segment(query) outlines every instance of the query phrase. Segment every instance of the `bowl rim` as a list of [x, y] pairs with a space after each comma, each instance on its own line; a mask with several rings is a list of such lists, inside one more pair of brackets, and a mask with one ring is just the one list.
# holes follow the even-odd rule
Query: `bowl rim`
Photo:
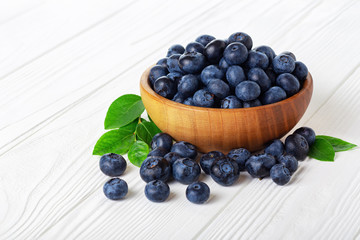
[[301, 98], [308, 90], [312, 91], [313, 81], [312, 76], [309, 71], [302, 87], [299, 92], [290, 97], [278, 102], [270, 104], [246, 108], [235, 108], [231, 109], [217, 108], [213, 108], [194, 106], [188, 105], [181, 103], [176, 102], [161, 96], [156, 93], [150, 86], [148, 77], [150, 70], [156, 64], [154, 64], [144, 71], [141, 77], [140, 82], [140, 88], [142, 88], [154, 98], [161, 100], [165, 104], [176, 108], [189, 109], [196, 111], [210, 111], [219, 112], [217, 111], [236, 112], [240, 111], [243, 112], [257, 110], [270, 109], [268, 108], [279, 106], [283, 104], [291, 103], [294, 99]]

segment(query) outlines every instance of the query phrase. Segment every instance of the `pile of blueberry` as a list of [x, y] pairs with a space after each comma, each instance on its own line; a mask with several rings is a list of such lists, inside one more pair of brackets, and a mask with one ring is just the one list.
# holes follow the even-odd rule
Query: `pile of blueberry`
[[296, 60], [295, 55], [289, 51], [276, 55], [273, 49], [268, 46], [260, 46], [252, 49], [252, 39], [248, 34], [241, 32], [233, 33], [227, 40], [216, 39], [209, 35], [200, 35], [195, 41], [188, 44], [185, 48], [178, 44], [171, 46], [168, 51], [167, 57], [159, 60], [155, 66], [150, 69], [149, 82], [156, 93], [164, 97], [183, 104], [202, 107], [237, 108], [245, 108], [269, 104], [281, 101], [297, 93], [301, 88], [308, 74], [308, 70], [305, 64]]
[[[241, 171], [247, 171], [252, 177], [261, 179], [270, 176], [275, 183], [279, 185], [285, 185], [290, 181], [291, 175], [298, 169], [298, 161], [304, 160], [309, 152], [309, 147], [315, 142], [315, 133], [311, 128], [305, 127], [301, 127], [286, 138], [285, 143], [278, 139], [271, 141], [267, 146], [262, 153], [253, 155], [245, 148], [232, 149], [227, 155], [218, 151], [212, 151], [202, 155], [198, 164], [197, 159], [198, 153], [195, 146], [187, 142], [181, 141], [174, 143], [172, 137], [165, 133], [160, 133], [155, 135], [152, 140], [151, 145], [152, 150], [142, 164], [140, 168], [140, 176], [146, 182], [145, 191], [145, 195], [150, 201], [157, 202], [163, 202], [169, 197], [170, 189], [167, 182], [173, 179], [183, 184], [188, 185], [186, 191], [186, 196], [189, 201], [198, 204], [205, 203], [208, 199], [210, 195], [210, 189], [206, 183], [198, 181], [202, 170], [205, 174], [210, 175], [213, 180], [220, 185], [227, 186], [233, 185], [238, 179]], [[101, 157], [100, 162], [100, 168], [104, 174], [112, 177], [121, 175], [126, 170], [126, 162], [121, 155], [113, 154], [106, 154]], [[123, 198], [127, 193], [128, 187], [125, 181], [118, 178], [114, 178], [106, 182], [103, 189], [106, 196], [110, 199], [115, 200]]]

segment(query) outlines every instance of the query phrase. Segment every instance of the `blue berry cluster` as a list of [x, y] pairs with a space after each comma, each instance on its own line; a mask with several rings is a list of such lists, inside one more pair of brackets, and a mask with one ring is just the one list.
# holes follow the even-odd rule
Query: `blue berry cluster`
[[202, 107], [232, 108], [253, 107], [275, 103], [285, 99], [299, 92], [308, 74], [308, 70], [305, 64], [297, 60], [292, 52], [284, 52], [276, 55], [273, 49], [264, 45], [253, 48], [252, 38], [247, 34], [240, 31], [231, 35], [228, 39], [222, 40], [209, 35], [200, 35], [194, 42], [190, 42], [185, 48], [178, 44], [170, 47], [165, 58], [160, 59], [155, 66], [151, 68], [149, 75], [149, 82], [156, 93], [171, 100], [188, 105]]

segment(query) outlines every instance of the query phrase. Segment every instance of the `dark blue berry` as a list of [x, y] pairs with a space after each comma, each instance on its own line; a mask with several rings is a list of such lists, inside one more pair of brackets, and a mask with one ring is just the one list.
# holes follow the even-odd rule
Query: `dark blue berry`
[[267, 91], [271, 86], [271, 81], [263, 69], [259, 68], [252, 68], [247, 72], [248, 80], [256, 82], [260, 87], [262, 93]]
[[156, 64], [157, 65], [159, 65], [165, 67], [167, 70], [167, 59], [169, 58], [163, 58], [159, 60]]
[[167, 150], [167, 151], [171, 151], [170, 150], [172, 146], [173, 140], [171, 136], [169, 134], [165, 133], [159, 133], [153, 136], [151, 143], [151, 148], [154, 149], [160, 147], [161, 147]]
[[216, 159], [220, 157], [224, 157], [225, 156], [222, 152], [216, 151], [212, 151], [202, 155], [200, 159], [200, 165], [205, 174], [209, 175], [210, 173], [210, 169], [213, 163]]
[[243, 148], [240, 148], [236, 149], [232, 149], [227, 155], [228, 157], [237, 162], [240, 171], [244, 171], [245, 169], [245, 165], [246, 161], [250, 158], [251, 154], [247, 149]]
[[182, 54], [173, 54], [175, 55], [171, 55], [167, 60], [168, 71], [171, 73], [174, 72], [182, 73], [183, 75], [184, 71], [180, 68], [179, 63], [179, 59], [181, 55]]
[[232, 95], [226, 97], [222, 100], [221, 101], [221, 108], [227, 109], [242, 108], [242, 103], [236, 96]]
[[196, 76], [191, 74], [187, 74], [189, 75], [184, 75], [181, 79], [178, 85], [178, 92], [182, 94], [185, 98], [184, 101], [187, 97], [191, 96], [198, 90], [199, 84], [198, 80]]
[[168, 49], [167, 56], [168, 57], [169, 57], [175, 54], [183, 54], [185, 52], [185, 48], [181, 45], [180, 44], [176, 44], [172, 46]]
[[182, 93], [178, 92], [177, 92], [171, 100], [179, 103], [183, 103], [183, 102], [185, 99], [185, 97]]
[[188, 98], [184, 100], [183, 104], [185, 104], [191, 106], [195, 106], [193, 101], [193, 97], [188, 97]]
[[295, 56], [292, 52], [288, 51], [283, 51], [285, 52], [279, 53], [282, 54], [287, 55], [291, 57], [294, 61], [296, 61], [296, 57]]
[[296, 158], [294, 156], [290, 155], [283, 155], [278, 158], [279, 163], [283, 164], [290, 172], [290, 174], [292, 174], [297, 170], [298, 166], [298, 162]]
[[230, 86], [234, 88], [241, 82], [246, 80], [246, 77], [243, 68], [237, 65], [229, 66], [226, 72], [226, 80], [228, 81]]
[[225, 49], [223, 55], [224, 58], [229, 65], [239, 65], [245, 62], [248, 57], [248, 51], [245, 45], [241, 43], [237, 42], [236, 42], [229, 44]]
[[297, 78], [291, 74], [289, 73], [283, 73], [278, 76], [276, 80], [276, 85], [281, 87], [286, 93], [288, 97], [289, 97], [295, 94], [299, 91], [300, 87], [300, 84]]
[[248, 50], [250, 50], [252, 47], [253, 43], [251, 38], [248, 34], [241, 32], [237, 32], [230, 35], [230, 37], [228, 39], [229, 44], [235, 42], [239, 42], [245, 45]]
[[167, 153], [164, 157], [169, 163], [171, 167], [175, 161], [181, 158], [184, 158], [177, 153], [175, 152], [171, 152]]
[[254, 99], [256, 100], [248, 101], [244, 101], [243, 104], [243, 108], [248, 108], [253, 107], [262, 106], [262, 104], [259, 99]]
[[157, 79], [154, 84], [154, 91], [161, 96], [170, 99], [172, 99], [176, 93], [176, 86], [174, 82], [170, 79], [169, 78], [164, 76]]
[[200, 44], [202, 43], [194, 42], [192, 42], [188, 44], [185, 49], [187, 53], [188, 52], [197, 52], [203, 54], [204, 52], [204, 45]]
[[193, 96], [193, 102], [195, 106], [204, 107], [213, 107], [215, 102], [214, 98], [215, 96], [211, 93], [204, 89], [199, 89]]
[[142, 179], [146, 182], [149, 182], [153, 180], [158, 180], [167, 181], [169, 178], [171, 173], [170, 171], [171, 169], [169, 164], [168, 161], [163, 158], [164, 157], [150, 156], [152, 157], [147, 157], [143, 162], [140, 168], [140, 175]]
[[206, 183], [202, 182], [194, 182], [187, 187], [186, 192], [186, 196], [189, 201], [196, 204], [202, 204], [206, 202], [209, 198], [210, 194], [210, 189]]
[[103, 187], [103, 191], [105, 195], [108, 199], [114, 200], [118, 200], [124, 198], [128, 192], [128, 187], [127, 183], [123, 180], [118, 178], [113, 178], [106, 182]]
[[196, 73], [201, 72], [201, 70], [205, 67], [206, 61], [206, 59], [204, 55], [200, 53], [196, 52], [187, 52], [180, 56], [179, 61], [179, 65], [181, 69], [185, 72], [190, 73]]
[[167, 75], [168, 73], [168, 71], [164, 66], [156, 65], [155, 66], [151, 68], [149, 75], [149, 80], [152, 86], [154, 85], [155, 81], [159, 78]]
[[197, 37], [195, 41], [203, 45], [204, 47], [213, 40], [215, 40], [215, 37], [211, 36], [212, 35], [208, 35], [204, 34], [206, 35], [202, 35], [198, 37]]
[[222, 57], [219, 62], [219, 67], [225, 74], [227, 70], [230, 65], [226, 62], [226, 60]]
[[284, 144], [279, 139], [275, 139], [269, 143], [265, 149], [265, 153], [269, 154], [277, 158], [279, 158], [284, 152]]
[[168, 152], [169, 151], [162, 147], [158, 147], [156, 148], [155, 148], [151, 151], [148, 153], [147, 157], [155, 156], [160, 157], [164, 157]]
[[260, 86], [255, 82], [253, 81], [244, 81], [242, 82], [236, 86], [235, 91], [236, 96], [241, 100], [244, 101], [249, 101], [257, 99], [260, 96], [261, 90]]
[[286, 153], [294, 156], [297, 160], [301, 161], [305, 159], [306, 158], [309, 151], [309, 146], [307, 141], [304, 137], [299, 134], [292, 134], [287, 137], [285, 141], [285, 149]]
[[276, 55], [274, 51], [271, 47], [263, 45], [261, 46], [259, 46], [253, 49], [254, 50], [258, 52], [262, 52], [263, 53], [268, 57], [269, 63], [271, 63], [273, 58], [275, 58]]
[[280, 185], [284, 185], [288, 183], [290, 181], [291, 177], [290, 171], [282, 164], [276, 164], [271, 168], [270, 175], [272, 179], [276, 184]]
[[268, 154], [263, 154], [259, 155], [254, 155], [249, 158], [245, 163], [245, 167], [247, 171], [252, 177], [257, 178], [261, 178], [268, 177], [270, 174], [270, 170], [276, 163], [276, 161], [274, 157]]
[[218, 66], [214, 65], [209, 65], [202, 70], [201, 75], [201, 80], [204, 85], [207, 85], [210, 80], [215, 78], [216, 79], [221, 79], [224, 77], [224, 73], [223, 72]]
[[232, 185], [238, 180], [240, 172], [239, 169], [237, 162], [225, 156], [226, 157], [221, 157], [215, 160], [212, 165], [210, 169], [210, 175], [213, 179], [213, 180], [219, 184], [224, 186], [228, 186]]
[[114, 153], [110, 153], [102, 156], [100, 159], [99, 165], [102, 172], [106, 175], [113, 177], [122, 175], [125, 170], [126, 170], [127, 164], [124, 158], [120, 155]]
[[208, 91], [213, 94], [219, 99], [223, 99], [224, 98], [230, 94], [230, 87], [225, 82], [220, 79], [214, 79], [210, 80], [207, 86]]
[[147, 199], [153, 202], [163, 202], [169, 197], [170, 191], [168, 184], [160, 180], [154, 180], [146, 184], [144, 192]]
[[180, 81], [183, 75], [182, 73], [176, 72], [171, 72], [167, 74], [167, 77], [171, 79], [175, 84], [177, 87], [178, 85], [178, 84]]
[[248, 53], [248, 57], [245, 63], [245, 65], [249, 68], [256, 68], [267, 69], [269, 65], [269, 60], [266, 54], [264, 54], [264, 53], [252, 50], [251, 49]]
[[173, 178], [181, 183], [185, 184], [189, 184], [194, 182], [197, 181], [200, 175], [201, 171], [200, 166], [193, 160], [189, 158], [182, 158], [175, 161], [172, 166], [172, 170]]
[[183, 141], [179, 141], [174, 144], [171, 149], [171, 152], [175, 152], [179, 154], [181, 156], [185, 158], [188, 158], [195, 159], [197, 155], [197, 151], [195, 146], [190, 143]]
[[218, 39], [214, 39], [205, 46], [204, 54], [207, 58], [210, 63], [218, 63], [219, 61], [222, 57], [224, 50], [226, 47], [226, 43], [222, 40]]
[[265, 105], [270, 104], [281, 101], [285, 99], [286, 99], [286, 93], [281, 87], [275, 86], [273, 87], [272, 87], [263, 94], [261, 98], [261, 103]]
[[299, 83], [303, 83], [305, 80], [308, 74], [308, 70], [305, 64], [299, 61], [296, 61], [295, 64], [295, 68], [293, 72], [291, 73], [301, 82]]
[[271, 68], [269, 68], [265, 70], [265, 72], [270, 80], [271, 81], [271, 85], [275, 85], [275, 83], [277, 75]]
[[290, 55], [280, 54], [273, 59], [272, 64], [272, 68], [277, 74], [286, 73], [292, 73], [295, 68], [295, 61], [292, 57], [288, 56]]
[[312, 129], [308, 127], [302, 127], [298, 129], [293, 133], [298, 134], [304, 137], [308, 143], [309, 147], [315, 142], [315, 139], [316, 135], [313, 129]]

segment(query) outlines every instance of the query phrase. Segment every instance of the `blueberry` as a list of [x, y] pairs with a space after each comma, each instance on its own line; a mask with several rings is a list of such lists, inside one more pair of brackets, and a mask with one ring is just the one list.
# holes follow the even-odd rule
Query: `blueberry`
[[286, 153], [292, 155], [298, 160], [303, 160], [306, 158], [309, 151], [309, 146], [307, 141], [304, 137], [299, 134], [295, 134], [297, 133], [290, 135], [286, 138], [285, 143], [285, 147]]
[[293, 72], [291, 73], [301, 82], [299, 83], [303, 83], [305, 80], [308, 74], [308, 70], [305, 64], [299, 61], [296, 61], [295, 64], [295, 68]]
[[287, 55], [291, 57], [294, 61], [296, 61], [296, 57], [295, 56], [292, 52], [288, 51], [283, 51], [285, 52], [279, 53], [282, 54]]
[[244, 101], [243, 104], [243, 108], [248, 108], [253, 107], [262, 106], [262, 104], [259, 99], [254, 99], [256, 100], [248, 101]]
[[191, 106], [195, 106], [193, 101], [193, 97], [188, 97], [188, 98], [184, 100], [183, 104], [185, 104]]
[[159, 78], [167, 75], [168, 74], [168, 70], [164, 67], [159, 65], [155, 65], [155, 66], [151, 68], [149, 75], [149, 80], [152, 86], [154, 85], [155, 81]]
[[168, 184], [160, 180], [153, 180], [146, 184], [144, 192], [147, 199], [153, 202], [163, 202], [169, 197], [170, 191]]
[[230, 65], [226, 62], [226, 60], [222, 57], [219, 62], [219, 67], [225, 74], [227, 70]]
[[168, 152], [165, 148], [161, 147], [156, 147], [158, 148], [155, 148], [151, 151], [148, 153], [147, 157], [155, 156], [160, 157], [164, 157]]
[[272, 63], [272, 67], [275, 72], [275, 73], [279, 74], [284, 73], [292, 73], [295, 68], [295, 60], [288, 55], [282, 54], [280, 54], [273, 59]]
[[265, 149], [265, 153], [269, 154], [277, 158], [279, 158], [284, 152], [284, 144], [279, 139], [275, 139], [269, 143]]
[[215, 160], [212, 165], [210, 169], [210, 175], [214, 181], [221, 185], [225, 186], [229, 186], [232, 185], [238, 180], [240, 172], [239, 169], [237, 162], [225, 156], [226, 157], [221, 157]]
[[293, 133], [298, 134], [304, 137], [308, 143], [309, 147], [315, 142], [315, 139], [316, 135], [313, 129], [312, 129], [308, 127], [302, 127], [298, 129]]
[[176, 44], [172, 46], [168, 49], [167, 56], [168, 57], [169, 57], [175, 54], [183, 54], [185, 52], [185, 48], [181, 45], [180, 44]]
[[300, 84], [297, 78], [296, 77], [289, 73], [283, 73], [278, 76], [276, 80], [276, 85], [281, 87], [286, 93], [288, 97], [289, 97], [295, 94], [299, 91], [300, 87]]
[[106, 182], [103, 187], [103, 191], [105, 195], [108, 199], [114, 200], [118, 200], [124, 198], [128, 192], [128, 187], [127, 183], [123, 180], [118, 178], [113, 178]]
[[161, 147], [167, 150], [167, 151], [171, 151], [170, 150], [172, 146], [173, 140], [171, 136], [169, 134], [165, 133], [159, 133], [153, 136], [155, 137], [152, 138], [151, 145], [150, 143], [152, 149], [154, 149], [160, 147]]
[[179, 57], [179, 65], [181, 69], [185, 72], [190, 73], [196, 73], [201, 72], [201, 70], [205, 67], [206, 63], [206, 59], [204, 55], [200, 53], [196, 52], [187, 52], [189, 53], [185, 53]]
[[199, 84], [198, 80], [196, 76], [191, 74], [187, 74], [189, 75], [184, 75], [181, 79], [178, 85], [178, 92], [180, 93], [186, 98], [193, 95], [198, 89], [199, 85]]
[[249, 158], [245, 163], [245, 167], [247, 171], [252, 177], [257, 178], [261, 178], [268, 177], [270, 174], [270, 170], [276, 163], [276, 161], [274, 157], [268, 154], [263, 154], [259, 155], [254, 155]]
[[167, 77], [171, 79], [175, 84], [177, 87], [178, 85], [178, 84], [180, 81], [183, 75], [182, 73], [176, 72], [171, 72], [167, 74]]
[[203, 45], [204, 46], [205, 46], [213, 40], [215, 40], [215, 37], [214, 37], [210, 35], [202, 35], [198, 37], [197, 37], [195, 41]]
[[204, 54], [207, 58], [209, 62], [214, 63], [218, 63], [220, 59], [221, 59], [225, 48], [226, 48], [226, 45], [225, 41], [218, 39], [214, 39], [205, 46]]
[[184, 184], [189, 184], [194, 182], [197, 181], [200, 175], [201, 171], [200, 166], [193, 160], [189, 158], [180, 158], [173, 163], [172, 168], [172, 172], [174, 179]]
[[245, 45], [241, 43], [237, 42], [236, 42], [229, 44], [225, 49], [223, 55], [224, 58], [229, 65], [239, 65], [245, 62], [248, 57], [248, 51]]
[[239, 42], [245, 45], [248, 50], [250, 50], [252, 47], [253, 43], [251, 38], [248, 34], [241, 32], [237, 32], [230, 35], [230, 37], [228, 39], [229, 44], [235, 42]]
[[279, 163], [283, 164], [290, 172], [290, 174], [292, 174], [297, 170], [298, 166], [298, 162], [296, 158], [294, 156], [290, 155], [283, 155], [278, 158]]
[[190, 143], [183, 141], [179, 141], [174, 144], [171, 149], [171, 152], [175, 152], [179, 154], [181, 156], [185, 158], [188, 158], [195, 159], [197, 155], [197, 151], [195, 146]]
[[184, 73], [182, 69], [180, 68], [179, 63], [179, 59], [181, 55], [182, 54], [173, 54], [175, 55], [171, 55], [167, 60], [168, 71], [171, 73], [173, 72]]
[[223, 72], [218, 66], [214, 65], [209, 65], [202, 70], [201, 75], [201, 80], [204, 85], [207, 85], [210, 80], [215, 78], [217, 79], [221, 79], [224, 77], [224, 73]]
[[163, 58], [159, 60], [156, 64], [157, 65], [159, 65], [165, 67], [167, 70], [167, 59], [169, 58], [165, 57], [167, 58]]
[[243, 68], [237, 65], [229, 66], [226, 72], [226, 80], [228, 81], [230, 86], [234, 88], [241, 82], [246, 80], [246, 77]]
[[241, 100], [244, 101], [249, 101], [257, 99], [260, 96], [261, 90], [260, 86], [255, 82], [253, 81], [244, 81], [242, 82], [236, 86], [235, 92], [237, 97]]
[[274, 51], [271, 47], [263, 45], [261, 46], [257, 46], [259, 47], [254, 48], [255, 51], [264, 53], [268, 58], [269, 62], [270, 63], [271, 63], [273, 58], [275, 58], [276, 55]]
[[170, 79], [169, 78], [164, 76], [157, 79], [154, 84], [154, 91], [161, 96], [170, 99], [172, 99], [176, 93], [176, 86], [174, 82]]
[[158, 180], [167, 181], [169, 178], [171, 173], [170, 171], [171, 169], [169, 163], [162, 157], [154, 156], [150, 156], [152, 157], [147, 157], [143, 162], [140, 168], [140, 175], [142, 179], [146, 182], [149, 182], [153, 180]]
[[245, 63], [245, 65], [249, 68], [256, 68], [267, 69], [269, 65], [269, 60], [266, 54], [264, 54], [264, 53], [252, 50], [251, 49], [248, 53], [248, 57]]
[[204, 107], [213, 107], [215, 103], [214, 97], [216, 97], [213, 94], [204, 89], [199, 89], [193, 96], [193, 102], [195, 106]]
[[286, 93], [281, 87], [275, 86], [273, 87], [272, 87], [268, 90], [262, 95], [261, 102], [265, 105], [270, 104], [281, 101], [285, 99], [286, 99]]
[[232, 149], [227, 155], [228, 157], [237, 162], [240, 171], [244, 171], [245, 169], [245, 165], [246, 161], [250, 158], [251, 154], [247, 149], [243, 148], [240, 148], [236, 149]]
[[242, 108], [242, 103], [237, 97], [233, 95], [230, 95], [221, 100], [221, 108], [227, 109]]
[[187, 53], [188, 52], [197, 52], [203, 54], [204, 52], [204, 45], [200, 44], [202, 43], [194, 42], [192, 42], [188, 44], [185, 49]]
[[185, 97], [182, 93], [178, 92], [177, 92], [171, 100], [179, 103], [183, 103], [183, 102], [185, 99]]
[[213, 163], [216, 159], [220, 157], [224, 157], [225, 156], [222, 152], [216, 151], [212, 151], [202, 155], [200, 159], [200, 165], [205, 174], [209, 175], [210, 173], [210, 169]]
[[214, 79], [210, 80], [207, 86], [208, 91], [213, 94], [219, 99], [223, 99], [224, 98], [230, 94], [230, 87], [225, 82], [220, 79]]
[[252, 68], [247, 72], [248, 80], [256, 82], [260, 87], [262, 93], [267, 91], [271, 86], [271, 81], [263, 69], [259, 68]]
[[182, 158], [183, 157], [178, 154], [179, 153], [174, 152], [170, 152], [168, 153], [163, 157], [169, 162], [170, 166], [172, 166], [174, 162], [178, 159]]
[[210, 194], [210, 189], [206, 183], [202, 182], [195, 182], [187, 186], [186, 193], [186, 198], [191, 202], [197, 204], [202, 204], [206, 202], [209, 198]]
[[276, 164], [271, 168], [270, 175], [272, 179], [276, 184], [280, 185], [284, 185], [288, 183], [289, 182], [291, 177], [290, 172], [283, 164]]
[[275, 83], [277, 75], [271, 68], [269, 68], [265, 70], [265, 72], [270, 80], [271, 81], [271, 85], [275, 85]]
[[99, 165], [102, 172], [106, 175], [113, 177], [122, 175], [126, 169], [127, 165], [127, 164], [124, 158], [120, 155], [113, 153], [103, 155], [100, 159], [100, 161]]

